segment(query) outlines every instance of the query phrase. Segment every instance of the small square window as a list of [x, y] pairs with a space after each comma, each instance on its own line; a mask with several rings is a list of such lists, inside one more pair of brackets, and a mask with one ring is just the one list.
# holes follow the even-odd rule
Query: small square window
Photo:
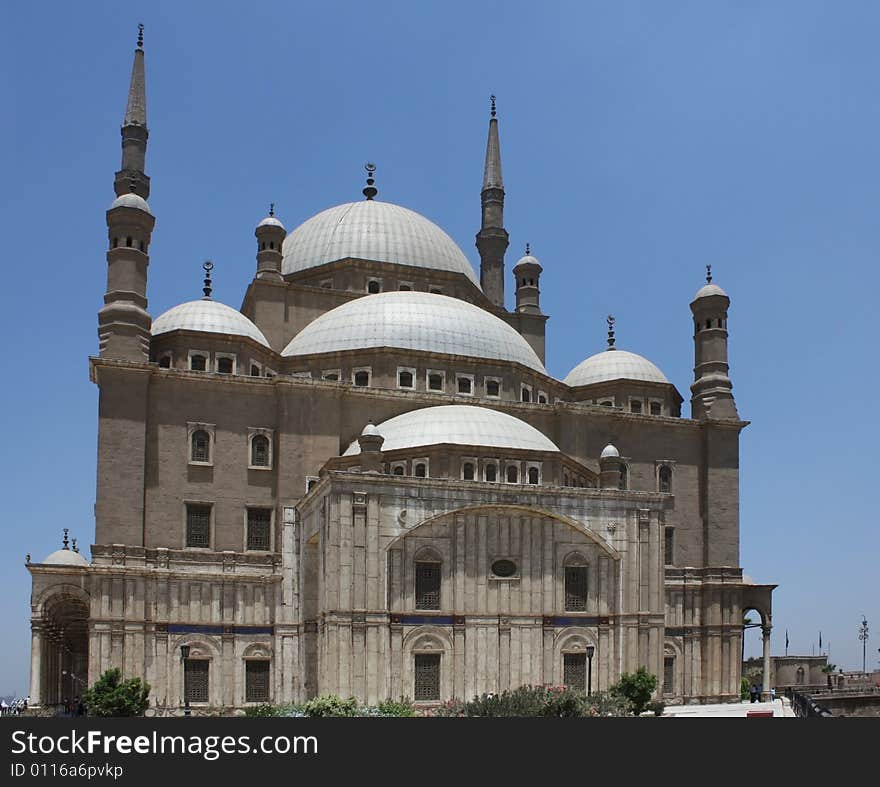
[[368, 280], [366, 289], [369, 294], [376, 294], [382, 292], [382, 284], [380, 280], [374, 279]]
[[224, 374], [235, 374], [236, 357], [232, 354], [222, 354], [218, 353], [216, 356], [216, 372]]
[[650, 414], [658, 416], [662, 414], [662, 404], [658, 401], [650, 401]]
[[501, 387], [501, 382], [497, 379], [491, 378], [487, 378], [485, 383], [486, 393], [487, 397], [495, 398], [500, 397]]
[[642, 404], [641, 400], [631, 399], [630, 402], [630, 412], [636, 414], [642, 414]]
[[171, 368], [172, 364], [172, 354], [165, 354], [159, 358], [158, 364], [160, 368]]
[[445, 375], [443, 372], [433, 371], [429, 370], [427, 374], [427, 384], [428, 390], [435, 391], [444, 391]]
[[469, 395], [473, 394], [473, 375], [457, 375], [457, 392], [460, 394]]
[[353, 371], [352, 376], [353, 384], [357, 387], [370, 387], [371, 369], [359, 369]]
[[190, 353], [189, 360], [189, 369], [195, 371], [206, 371], [207, 367], [208, 359], [207, 353]]
[[415, 369], [411, 368], [401, 368], [399, 367], [397, 371], [397, 379], [398, 387], [404, 389], [415, 389]]

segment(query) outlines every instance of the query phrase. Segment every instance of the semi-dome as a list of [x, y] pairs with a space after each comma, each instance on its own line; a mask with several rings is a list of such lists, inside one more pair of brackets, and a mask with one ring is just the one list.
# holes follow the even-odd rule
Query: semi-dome
[[312, 217], [288, 234], [283, 244], [282, 274], [294, 273], [346, 258], [351, 258], [461, 273], [479, 287], [475, 271], [456, 243], [439, 227], [421, 215], [398, 205], [372, 200], [365, 200], [332, 207]]
[[257, 227], [271, 226], [281, 228], [282, 230], [285, 229], [283, 223], [278, 219], [274, 216], [270, 215], [261, 220], [258, 224]]
[[603, 449], [600, 455], [600, 459], [615, 458], [619, 458], [620, 456], [618, 449], [612, 444], [608, 443]]
[[728, 297], [726, 292], [719, 286], [713, 283], [706, 283], [696, 294], [694, 300], [715, 295], [720, 295], [726, 297]]
[[151, 215], [153, 215], [147, 201], [135, 193], [126, 193], [116, 198], [111, 205], [109, 211], [119, 207], [127, 207], [141, 210]]
[[564, 380], [565, 384], [572, 387], [582, 386], [602, 382], [624, 379], [669, 384], [668, 380], [659, 368], [647, 359], [637, 354], [617, 349], [609, 349], [589, 357], [574, 368]]
[[340, 351], [383, 347], [458, 355], [476, 358], [516, 362], [546, 375], [545, 368], [532, 348], [518, 332], [501, 319], [474, 305], [458, 299], [442, 295], [415, 291], [395, 291], [361, 297], [341, 305], [319, 317], [305, 327], [283, 350], [283, 356], [300, 356]]
[[68, 548], [62, 548], [48, 555], [42, 563], [46, 565], [60, 565], [67, 566], [86, 567], [89, 565], [87, 560], [78, 552]]
[[[442, 444], [475, 446], [548, 452], [558, 452], [559, 448], [539, 430], [509, 414], [487, 408], [463, 405], [449, 405], [425, 408], [405, 413], [379, 424], [376, 428], [384, 439], [383, 452]], [[343, 455], [348, 456], [360, 454], [359, 443], [354, 440]]]
[[269, 343], [257, 326], [240, 312], [226, 305], [210, 299], [201, 299], [174, 306], [153, 321], [151, 330], [153, 337], [176, 330], [188, 330], [248, 337], [269, 348]]

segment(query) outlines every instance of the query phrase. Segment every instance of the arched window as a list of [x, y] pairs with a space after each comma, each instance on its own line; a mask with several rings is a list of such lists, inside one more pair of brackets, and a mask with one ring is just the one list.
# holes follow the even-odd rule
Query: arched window
[[531, 391], [526, 387], [522, 387], [521, 392], [521, 401], [526, 403], [531, 402]]
[[799, 666], [796, 672], [796, 679], [795, 681], [797, 685], [803, 685], [805, 682], [805, 671], [803, 667]]
[[415, 464], [414, 469], [414, 476], [416, 477], [423, 478], [427, 477], [427, 466], [424, 462], [420, 462]]
[[672, 696], [675, 692], [675, 656], [666, 652], [664, 656], [664, 668], [662, 692], [664, 696]]
[[497, 482], [497, 465], [493, 463], [485, 465], [484, 473], [486, 482]]
[[658, 479], [659, 492], [664, 493], [670, 493], [671, 491], [672, 470], [669, 466], [664, 465], [659, 468]]
[[538, 468], [534, 467], [530, 467], [528, 470], [528, 483], [533, 485], [539, 483], [539, 472]]
[[250, 375], [253, 376], [260, 376], [260, 367], [256, 364], [251, 364], [250, 371]]
[[217, 360], [217, 370], [219, 373], [232, 374], [234, 366], [234, 360], [229, 357], [219, 357]]
[[267, 703], [270, 701], [270, 661], [265, 659], [248, 659], [245, 663], [245, 702]]
[[119, 243], [119, 241], [118, 237], [114, 237], [112, 246], [113, 248], [118, 247]]
[[143, 240], [139, 241], [139, 249], [141, 252], [145, 252], [145, 243]]
[[580, 554], [574, 554], [566, 558], [564, 572], [564, 602], [566, 611], [586, 611], [588, 598], [588, 568], [585, 560]]
[[251, 465], [259, 467], [269, 467], [269, 450], [270, 446], [268, 438], [264, 435], [259, 434], [254, 436], [251, 442]]
[[650, 404], [650, 414], [658, 416], [662, 414], [662, 407], [661, 403], [653, 400]]
[[410, 389], [414, 387], [413, 384], [414, 377], [412, 372], [408, 371], [400, 371], [398, 375], [398, 386], [401, 388], [405, 388]]
[[403, 476], [405, 471], [405, 467], [402, 463], [394, 466], [392, 470], [392, 474], [398, 476]]
[[475, 474], [475, 468], [473, 462], [465, 462], [462, 469], [462, 476], [464, 480], [474, 480]]
[[443, 388], [443, 375], [438, 373], [432, 373], [428, 375], [428, 386], [429, 390], [436, 391], [441, 391]]
[[368, 293], [373, 294], [379, 293], [381, 290], [381, 286], [380, 282], [375, 280], [368, 281], [367, 289]]
[[415, 562], [415, 604], [417, 609], [440, 610], [441, 575], [441, 562], [433, 560], [421, 560]]
[[401, 284], [399, 287], [399, 291], [411, 291], [412, 289], [411, 285], [405, 284]]
[[538, 399], [538, 403], [545, 404], [547, 404], [547, 396], [544, 394], [539, 394]]
[[515, 465], [508, 465], [506, 469], [506, 477], [508, 483], [518, 483], [518, 467]]
[[628, 487], [628, 470], [625, 464], [621, 464], [619, 471], [619, 490], [626, 490]]
[[190, 369], [197, 371], [205, 371], [206, 369], [207, 360], [206, 356], [197, 354], [190, 356]]
[[498, 397], [500, 394], [500, 385], [499, 381], [495, 380], [486, 380], [486, 395], [489, 397]]
[[160, 368], [170, 368], [172, 359], [171, 355], [166, 354], [159, 359], [159, 364], [158, 364]]
[[126, 247], [132, 247], [133, 241], [132, 237], [130, 236], [126, 238]]
[[205, 430], [198, 430], [192, 433], [191, 440], [191, 461], [196, 462], [210, 462], [210, 435]]
[[270, 241], [269, 247], [270, 245], [270, 250], [274, 250], [274, 241]]
[[354, 373], [354, 385], [360, 387], [368, 387], [370, 380], [370, 375], [368, 371], [359, 371]]
[[458, 392], [464, 394], [472, 394], [472, 382], [470, 378], [462, 376], [458, 378], [457, 383], [458, 388]]

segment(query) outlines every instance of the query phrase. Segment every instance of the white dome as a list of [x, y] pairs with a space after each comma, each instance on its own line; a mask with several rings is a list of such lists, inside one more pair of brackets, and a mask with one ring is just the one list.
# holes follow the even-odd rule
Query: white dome
[[564, 380], [565, 385], [574, 387], [621, 379], [662, 383], [669, 384], [668, 380], [659, 368], [645, 358], [637, 354], [622, 350], [613, 349], [601, 352], [586, 359], [573, 369]]
[[323, 314], [305, 327], [283, 350], [283, 356], [298, 356], [358, 349], [386, 347], [516, 362], [544, 374], [546, 370], [532, 348], [519, 333], [501, 319], [478, 307], [456, 298], [435, 294], [413, 291], [396, 291], [360, 297]]
[[270, 226], [278, 227], [285, 230], [283, 223], [274, 216], [268, 216], [259, 222], [257, 227]]
[[610, 458], [619, 458], [620, 455], [618, 449], [614, 445], [609, 443], [602, 451], [600, 457], [601, 459]]
[[724, 290], [716, 284], [708, 283], [701, 288], [696, 294], [694, 300], [704, 297], [715, 295], [722, 295], [720, 296], [728, 297]]
[[[449, 405], [425, 408], [405, 413], [385, 421], [377, 426], [378, 433], [384, 437], [383, 451], [389, 451], [442, 444], [449, 444], [553, 452], [559, 452], [558, 447], [536, 428], [509, 414], [486, 408], [461, 405]], [[360, 454], [360, 447], [355, 440], [342, 455], [347, 456]]]
[[380, 434], [377, 428], [372, 422], [366, 424], [364, 428], [361, 432], [362, 436], [367, 436], [376, 435]]
[[153, 321], [151, 331], [154, 336], [176, 330], [198, 331], [248, 337], [267, 347], [269, 343], [256, 325], [238, 311], [226, 305], [210, 299], [201, 299], [174, 306]]
[[532, 255], [528, 254], [520, 258], [514, 268], [514, 271], [521, 266], [532, 265], [537, 267], [542, 270], [543, 269], [538, 259]]
[[111, 205], [109, 211], [119, 207], [127, 207], [141, 210], [151, 215], [153, 215], [146, 200], [134, 193], [128, 193], [117, 197]]
[[83, 567], [89, 565], [87, 560], [80, 554], [70, 549], [59, 549], [45, 558], [42, 564], [55, 565], [61, 565]]
[[292, 231], [283, 242], [282, 274], [290, 274], [342, 259], [352, 258], [462, 273], [479, 286], [475, 272], [463, 253], [452, 239], [441, 229], [423, 216], [397, 205], [373, 200], [364, 200], [330, 208], [314, 216]]

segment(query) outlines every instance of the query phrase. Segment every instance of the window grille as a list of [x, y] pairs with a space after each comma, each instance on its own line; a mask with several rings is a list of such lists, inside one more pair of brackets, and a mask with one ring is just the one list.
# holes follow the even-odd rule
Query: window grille
[[650, 414], [658, 416], [662, 414], [661, 411], [661, 402], [650, 402]]
[[185, 665], [186, 687], [186, 692], [189, 702], [194, 703], [207, 703], [209, 700], [209, 661], [202, 659], [187, 659]]
[[210, 546], [210, 522], [211, 510], [210, 506], [187, 504], [187, 517], [186, 546], [191, 547], [206, 548]]
[[674, 686], [675, 660], [674, 656], [666, 656], [664, 660], [663, 695], [670, 695], [674, 694]]
[[567, 653], [563, 655], [563, 684], [578, 691], [586, 692], [586, 654], [580, 653]]
[[569, 566], [565, 568], [565, 607], [566, 611], [586, 611], [587, 607], [587, 566]]
[[671, 493], [671, 482], [672, 472], [670, 467], [663, 465], [659, 471], [659, 491], [662, 493]]
[[247, 511], [247, 550], [269, 550], [271, 515], [270, 509], [256, 508], [249, 508]]
[[247, 660], [245, 668], [246, 685], [245, 688], [245, 702], [270, 702], [270, 696], [269, 687], [270, 663], [268, 660]]
[[206, 462], [210, 461], [210, 437], [208, 433], [203, 430], [198, 430], [193, 433], [191, 439], [191, 461], [196, 462]]
[[641, 414], [642, 412], [642, 402], [634, 400], [630, 402], [630, 409], [632, 413]]
[[414, 669], [415, 675], [414, 698], [417, 701], [436, 700], [440, 699], [440, 654], [416, 654], [414, 658]]
[[269, 439], [264, 435], [257, 435], [253, 437], [251, 444], [251, 465], [261, 467], [269, 467]]
[[441, 564], [436, 562], [416, 562], [416, 609], [431, 609], [440, 610]]

